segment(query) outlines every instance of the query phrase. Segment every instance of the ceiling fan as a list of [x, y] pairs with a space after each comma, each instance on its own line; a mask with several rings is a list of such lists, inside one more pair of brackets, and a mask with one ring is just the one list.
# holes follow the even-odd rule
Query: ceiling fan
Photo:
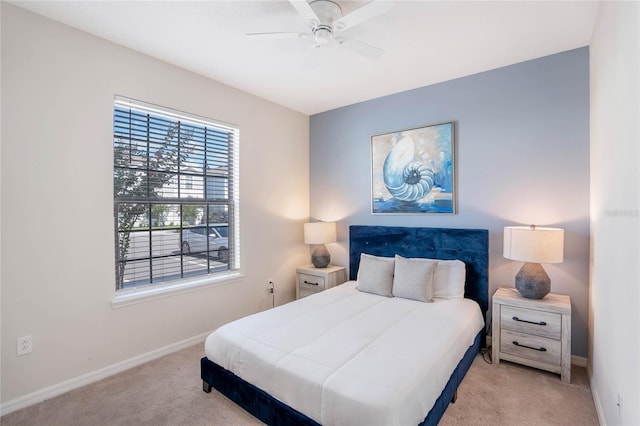
[[280, 32], [250, 33], [246, 35], [258, 38], [298, 38], [311, 39], [316, 49], [329, 43], [335, 43], [370, 59], [375, 60], [382, 56], [383, 50], [362, 41], [341, 36], [340, 33], [382, 14], [393, 8], [393, 2], [389, 0], [374, 0], [342, 17], [342, 10], [339, 4], [330, 0], [315, 0], [308, 2], [304, 0], [289, 0], [292, 5], [303, 19], [308, 23], [310, 30], [306, 32]]

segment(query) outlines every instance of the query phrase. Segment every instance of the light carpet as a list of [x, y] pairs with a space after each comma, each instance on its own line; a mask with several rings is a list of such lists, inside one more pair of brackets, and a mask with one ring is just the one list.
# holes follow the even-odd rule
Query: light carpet
[[[262, 423], [214, 390], [209, 394], [203, 393], [198, 362], [203, 355], [203, 345], [199, 344], [185, 349], [46, 401], [3, 416], [0, 420], [1, 426], [124, 425], [258, 425]], [[498, 365], [489, 365], [478, 355], [458, 391], [458, 398], [455, 404], [451, 403], [439, 425], [445, 426], [462, 425], [468, 426], [479, 425], [579, 425], [584, 426], [599, 425], [585, 369], [573, 366], [571, 384], [562, 384], [558, 375], [505, 362]]]

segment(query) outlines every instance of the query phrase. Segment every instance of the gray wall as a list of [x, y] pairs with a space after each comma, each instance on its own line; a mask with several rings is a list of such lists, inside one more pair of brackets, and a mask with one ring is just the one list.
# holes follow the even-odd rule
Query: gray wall
[[[588, 286], [589, 262], [589, 53], [586, 47], [329, 111], [312, 116], [310, 122], [310, 216], [317, 219], [338, 221], [338, 243], [329, 245], [334, 264], [348, 265], [348, 225], [356, 224], [417, 226], [490, 229], [490, 294], [502, 286], [513, 286], [514, 276], [523, 263], [503, 259], [502, 254], [502, 230], [505, 225], [533, 224], [565, 228], [565, 263], [544, 265], [552, 281], [552, 292], [570, 295], [572, 300], [572, 354], [587, 357]], [[456, 123], [455, 153], [457, 197], [457, 215], [371, 215], [371, 199], [370, 136], [377, 134], [418, 127], [452, 120]]]

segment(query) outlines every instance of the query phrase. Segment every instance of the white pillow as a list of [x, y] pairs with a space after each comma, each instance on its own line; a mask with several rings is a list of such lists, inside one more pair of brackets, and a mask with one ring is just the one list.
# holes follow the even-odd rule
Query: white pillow
[[457, 260], [438, 260], [438, 264], [435, 271], [433, 282], [433, 297], [445, 299], [460, 299], [464, 298], [464, 288], [466, 276], [466, 271], [464, 262]]
[[392, 293], [394, 297], [398, 297], [426, 302], [432, 302], [432, 285], [434, 275], [438, 262], [430, 259], [412, 258], [405, 258], [395, 255], [395, 263], [393, 285]]
[[394, 270], [395, 261], [394, 258], [374, 256], [362, 253], [357, 276], [357, 290], [370, 293], [376, 294], [387, 297], [393, 297], [392, 291]]

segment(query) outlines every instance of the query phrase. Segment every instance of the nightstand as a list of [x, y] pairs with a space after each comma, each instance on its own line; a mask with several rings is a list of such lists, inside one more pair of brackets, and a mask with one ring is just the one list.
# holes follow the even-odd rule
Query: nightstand
[[570, 383], [571, 365], [571, 306], [569, 296], [550, 293], [542, 299], [530, 299], [522, 297], [515, 288], [499, 288], [492, 298], [493, 305], [492, 312], [492, 359], [494, 364], [499, 364], [500, 360], [510, 361], [560, 374], [562, 382]]
[[296, 298], [299, 299], [311, 295], [343, 283], [346, 281], [346, 271], [344, 267], [334, 266], [330, 265], [325, 268], [317, 268], [312, 265], [308, 265], [296, 268]]

